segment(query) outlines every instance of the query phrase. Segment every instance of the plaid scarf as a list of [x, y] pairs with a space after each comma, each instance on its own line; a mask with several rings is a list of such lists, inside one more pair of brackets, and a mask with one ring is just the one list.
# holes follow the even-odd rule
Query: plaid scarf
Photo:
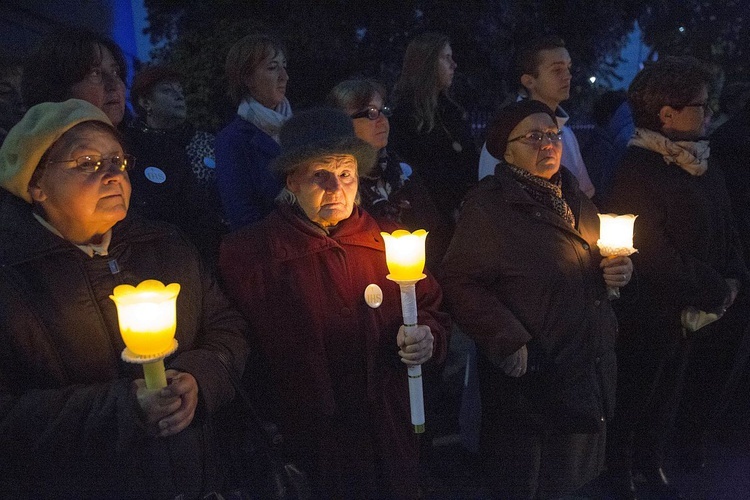
[[571, 209], [563, 197], [562, 188], [562, 180], [559, 172], [555, 173], [550, 180], [535, 176], [528, 171], [510, 164], [506, 163], [507, 166], [514, 179], [524, 191], [528, 193], [533, 199], [557, 214], [572, 227], [575, 228], [576, 221]]

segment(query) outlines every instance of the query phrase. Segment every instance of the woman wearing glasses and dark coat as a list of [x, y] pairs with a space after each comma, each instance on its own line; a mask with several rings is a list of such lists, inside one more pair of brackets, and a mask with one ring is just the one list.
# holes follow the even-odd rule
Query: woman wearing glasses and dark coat
[[[86, 101], [73, 99], [59, 103], [43, 103], [32, 107], [8, 135], [0, 150], [0, 403], [0, 495], [9, 498], [197, 498], [223, 487], [211, 416], [235, 395], [229, 372], [241, 375], [247, 353], [244, 320], [231, 308], [193, 246], [172, 226], [127, 215], [131, 191], [127, 170], [135, 160], [124, 153], [116, 131], [105, 113]], [[182, 285], [177, 301], [177, 352], [166, 359], [168, 387], [154, 391], [146, 389], [141, 366], [121, 361], [123, 346], [115, 305], [109, 297], [118, 284], [136, 285], [147, 278]]]
[[534, 100], [516, 102], [501, 110], [489, 129], [487, 145], [494, 157], [502, 159], [494, 175], [484, 179], [468, 195], [443, 264], [443, 287], [455, 321], [477, 344], [482, 413], [480, 446], [487, 484], [496, 498], [546, 498], [571, 494], [602, 472], [607, 421], [613, 410], [616, 366], [614, 351], [617, 323], [607, 295], [607, 287], [623, 287], [629, 282], [633, 267], [628, 257], [603, 259], [596, 245], [599, 235], [598, 211], [581, 190], [574, 176], [560, 164], [562, 144], [554, 115], [546, 105]]
[[[741, 292], [748, 280], [722, 169], [710, 153], [709, 142], [703, 138], [709, 113], [708, 102], [712, 73], [704, 64], [692, 57], [664, 57], [643, 69], [632, 82], [627, 93], [636, 128], [618, 169], [606, 209], [611, 212], [638, 214], [634, 230], [639, 294], [633, 302], [623, 302], [618, 309], [621, 334], [618, 344], [618, 407], [609, 433], [608, 456], [613, 488], [623, 495], [633, 490], [632, 473], [641, 473], [647, 480], [645, 489], [664, 498], [677, 498], [677, 491], [668, 481], [662, 468], [667, 444], [683, 393], [688, 400], [677, 442], [682, 464], [700, 468], [703, 431], [707, 429], [709, 414], [721, 391], [722, 369], [727, 371], [747, 321], [746, 294]], [[701, 316], [714, 320], [712, 324], [692, 322], [689, 318]], [[692, 349], [695, 365], [685, 365]]]
[[440, 218], [435, 205], [419, 176], [413, 170], [411, 166], [403, 162], [388, 145], [390, 129], [389, 118], [391, 111], [386, 105], [386, 92], [384, 87], [376, 81], [363, 79], [354, 79], [341, 82], [332, 89], [328, 96], [328, 103], [346, 112], [351, 117], [356, 136], [372, 146], [378, 153], [373, 168], [365, 175], [361, 175], [359, 183], [360, 205], [379, 221], [385, 219], [403, 226], [409, 230], [424, 229], [430, 231], [431, 235], [427, 242], [427, 266], [433, 270], [439, 262], [435, 257], [438, 253], [432, 244], [435, 240], [432, 232], [440, 232]]

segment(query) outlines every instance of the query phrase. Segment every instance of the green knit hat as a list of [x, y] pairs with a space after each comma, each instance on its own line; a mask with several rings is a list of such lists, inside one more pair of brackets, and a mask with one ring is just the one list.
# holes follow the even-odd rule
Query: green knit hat
[[67, 131], [80, 123], [88, 121], [100, 121], [112, 127], [111, 122], [103, 111], [86, 101], [75, 99], [71, 99], [64, 102], [53, 103], [49, 102], [37, 104], [29, 109], [20, 121], [9, 132], [0, 148], [0, 186], [27, 202], [32, 203], [28, 188], [32, 176], [45, 152]]

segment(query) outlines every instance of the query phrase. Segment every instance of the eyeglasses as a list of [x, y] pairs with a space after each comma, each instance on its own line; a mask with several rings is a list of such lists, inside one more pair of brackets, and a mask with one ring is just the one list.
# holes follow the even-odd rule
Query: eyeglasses
[[92, 84], [99, 85], [107, 81], [118, 83], [123, 83], [119, 68], [115, 68], [111, 71], [107, 71], [100, 67], [94, 67], [84, 76], [84, 80]]
[[702, 108], [704, 112], [707, 112], [711, 110], [710, 104], [708, 102], [704, 102], [702, 103], [693, 103], [684, 105], [683, 107], [691, 107]]
[[385, 106], [380, 109], [373, 107], [368, 107], [366, 110], [350, 115], [350, 118], [354, 119], [361, 118], [367, 118], [370, 120], [377, 120], [381, 114], [387, 117], [391, 116], [392, 111], [389, 107]]
[[560, 142], [562, 138], [562, 131], [549, 132], [533, 131], [526, 134], [508, 140], [507, 143], [515, 142], [519, 140], [529, 145], [538, 147], [541, 146], [545, 138], [549, 140], [552, 143]]
[[99, 155], [88, 155], [79, 157], [75, 159], [50, 161], [47, 163], [66, 163], [75, 162], [76, 166], [69, 169], [88, 174], [92, 174], [98, 172], [104, 167], [105, 171], [116, 170], [120, 172], [125, 172], [132, 169], [135, 164], [135, 157], [128, 154], [121, 156], [103, 157]]

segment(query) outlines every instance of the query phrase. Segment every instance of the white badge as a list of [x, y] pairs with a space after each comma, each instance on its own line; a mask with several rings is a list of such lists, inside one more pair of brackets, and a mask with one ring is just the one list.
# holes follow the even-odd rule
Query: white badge
[[166, 176], [165, 172], [158, 168], [153, 166], [145, 168], [144, 173], [145, 177], [152, 182], [158, 184], [164, 183], [166, 180]]
[[383, 293], [381, 288], [376, 284], [369, 284], [366, 288], [364, 294], [365, 301], [368, 306], [374, 309], [379, 307], [383, 301]]

